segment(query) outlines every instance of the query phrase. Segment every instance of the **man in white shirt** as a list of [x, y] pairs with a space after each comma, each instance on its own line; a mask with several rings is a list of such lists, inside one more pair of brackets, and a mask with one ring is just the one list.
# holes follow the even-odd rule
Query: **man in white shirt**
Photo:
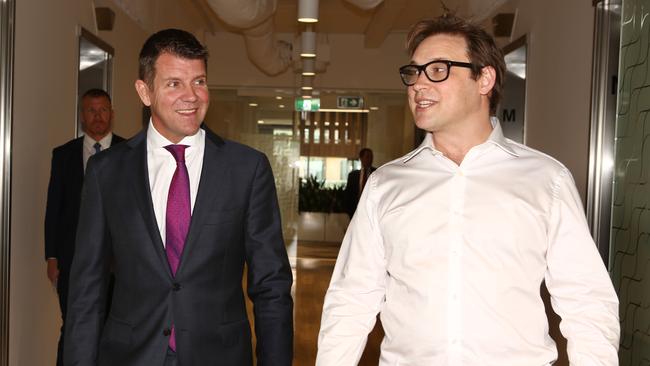
[[52, 154], [51, 174], [48, 191], [45, 221], [45, 257], [47, 265], [47, 277], [57, 289], [62, 319], [62, 325], [58, 348], [57, 365], [62, 365], [64, 334], [69, 276], [75, 245], [75, 236], [79, 212], [80, 199], [84, 173], [87, 161], [92, 155], [124, 140], [111, 132], [114, 114], [110, 96], [106, 91], [99, 89], [91, 89], [82, 94], [80, 107], [81, 124], [84, 135], [55, 148]]
[[548, 323], [540, 293], [542, 281], [546, 282], [554, 309], [562, 318], [560, 329], [568, 341], [568, 353], [571, 365], [618, 365], [617, 352], [619, 337], [618, 300], [603, 263], [590, 236], [577, 190], [568, 169], [551, 157], [505, 138], [494, 115], [501, 93], [505, 69], [503, 56], [492, 38], [479, 27], [452, 16], [416, 23], [406, 39], [412, 62], [399, 70], [408, 91], [408, 101], [417, 126], [429, 132], [421, 145], [412, 152], [379, 168], [370, 177], [344, 239], [324, 304], [316, 365], [357, 365], [378, 312], [386, 334], [381, 347], [380, 365], [465, 365], [534, 366], [551, 365], [557, 358], [556, 346], [548, 333]]

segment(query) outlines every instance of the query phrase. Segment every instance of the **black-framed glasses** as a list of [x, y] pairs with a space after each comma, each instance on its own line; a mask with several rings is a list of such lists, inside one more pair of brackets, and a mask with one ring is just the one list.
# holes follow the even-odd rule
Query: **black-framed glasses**
[[416, 65], [412, 64], [403, 66], [398, 69], [403, 83], [407, 86], [411, 86], [415, 84], [421, 72], [423, 72], [428, 79], [433, 82], [441, 82], [446, 80], [449, 76], [450, 70], [452, 66], [469, 68], [473, 70], [477, 67], [471, 63], [446, 60], [435, 60], [422, 65]]

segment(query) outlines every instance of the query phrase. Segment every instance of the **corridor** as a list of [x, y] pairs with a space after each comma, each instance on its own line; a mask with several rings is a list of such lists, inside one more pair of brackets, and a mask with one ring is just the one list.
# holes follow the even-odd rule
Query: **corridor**
[[[323, 301], [334, 266], [340, 243], [299, 241], [297, 247], [297, 254], [295, 262], [294, 303], [294, 366], [301, 366], [314, 365], [316, 357], [317, 343]], [[369, 337], [367, 345], [359, 365], [364, 366], [377, 365], [379, 357], [379, 348], [383, 334], [380, 326], [376, 326]]]

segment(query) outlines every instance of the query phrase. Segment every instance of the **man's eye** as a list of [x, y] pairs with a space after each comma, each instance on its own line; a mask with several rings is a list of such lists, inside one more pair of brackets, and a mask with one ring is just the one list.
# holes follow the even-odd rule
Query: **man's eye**
[[206, 80], [204, 79], [197, 79], [195, 82], [196, 85], [200, 85], [201, 86], [206, 85]]
[[178, 81], [169, 81], [167, 85], [167, 86], [172, 87], [176, 87], [180, 84], [179, 83]]

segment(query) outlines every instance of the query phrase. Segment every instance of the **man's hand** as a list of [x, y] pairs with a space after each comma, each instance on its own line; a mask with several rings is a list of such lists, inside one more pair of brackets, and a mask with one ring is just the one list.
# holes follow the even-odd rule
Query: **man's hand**
[[51, 258], [47, 259], [47, 276], [48, 278], [51, 282], [54, 287], [56, 287], [59, 275], [58, 262], [56, 258]]

